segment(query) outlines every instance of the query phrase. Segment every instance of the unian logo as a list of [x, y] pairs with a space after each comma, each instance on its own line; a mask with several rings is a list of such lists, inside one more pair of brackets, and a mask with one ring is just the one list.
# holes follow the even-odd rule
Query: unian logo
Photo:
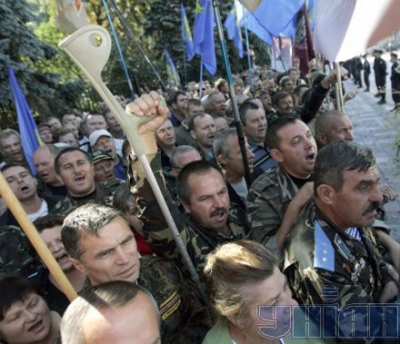
[[331, 304], [307, 306], [308, 305], [296, 306], [269, 306], [259, 305], [257, 311], [259, 322], [257, 325], [258, 332], [264, 337], [270, 339], [275, 339], [285, 337], [289, 335], [294, 339], [308, 339], [312, 338], [335, 339], [393, 339], [400, 338], [400, 305], [392, 303], [388, 304], [350, 304], [340, 309], [338, 304]]

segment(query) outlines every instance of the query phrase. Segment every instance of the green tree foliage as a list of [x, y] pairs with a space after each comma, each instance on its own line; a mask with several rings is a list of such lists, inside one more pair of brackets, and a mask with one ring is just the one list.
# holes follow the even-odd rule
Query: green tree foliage
[[[66, 54], [58, 50], [58, 42], [66, 36], [54, 26], [54, 0], [14, 0], [12, 1], [0, 1], [0, 14], [2, 19], [0, 25], [0, 113], [3, 125], [6, 114], [10, 113], [12, 100], [8, 84], [7, 67], [12, 66], [23, 91], [26, 95], [31, 108], [41, 116], [58, 113], [68, 107], [76, 107], [86, 110], [91, 110], [98, 99], [97, 95], [81, 72]], [[165, 82], [167, 78], [164, 57], [162, 53], [164, 47], [168, 49], [181, 76], [182, 81], [199, 80], [200, 58], [196, 55], [190, 63], [186, 59], [186, 50], [181, 37], [180, 0], [113, 0], [127, 23], [129, 29], [143, 49]], [[133, 40], [131, 35], [118, 18], [110, 0], [106, 0], [109, 7], [111, 16], [131, 78], [137, 89], [143, 91], [161, 87], [152, 70]], [[113, 93], [125, 96], [130, 95], [114, 41], [110, 58], [101, 76]], [[111, 32], [104, 6], [103, 0], [85, 0], [84, 3], [91, 23], [104, 26]], [[247, 68], [247, 60], [239, 58], [232, 41], [226, 41], [232, 72], [238, 73]], [[217, 30], [214, 29], [217, 58], [217, 75], [211, 76], [204, 70], [204, 79], [212, 80], [217, 77], [226, 75]], [[256, 51], [258, 62], [263, 61], [267, 47], [256, 38], [250, 34], [251, 43]], [[195, 8], [195, 0], [183, 0], [193, 35]], [[219, 1], [221, 16], [224, 21], [233, 3]]]
[[13, 102], [8, 80], [7, 71], [9, 66], [14, 69], [16, 76], [22, 90], [26, 95], [30, 106], [37, 111], [47, 110], [47, 101], [53, 98], [59, 80], [57, 75], [52, 73], [42, 73], [36, 69], [37, 64], [44, 60], [51, 60], [55, 55], [57, 51], [51, 46], [38, 39], [34, 33], [31, 24], [35, 19], [32, 6], [26, 0], [0, 1], [0, 105], [2, 108], [2, 126], [7, 125], [13, 121], [12, 114], [8, 110]]

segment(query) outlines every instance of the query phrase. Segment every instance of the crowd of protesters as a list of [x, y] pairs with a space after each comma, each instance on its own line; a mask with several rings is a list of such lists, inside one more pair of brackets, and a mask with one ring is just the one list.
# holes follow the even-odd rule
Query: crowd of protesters
[[[233, 77], [235, 98], [231, 98], [227, 81], [220, 77], [212, 81], [190, 82], [181, 89], [148, 93], [134, 99], [117, 99], [129, 116], [150, 116], [138, 132], [151, 168], [169, 208], [187, 255], [182, 253], [148, 182], [148, 172], [144, 172], [115, 114], [100, 103], [97, 112], [88, 113], [75, 109], [42, 120], [38, 126], [43, 143], [33, 154], [34, 173], [24, 154], [19, 133], [12, 129], [0, 130], [1, 172], [60, 267], [80, 296], [70, 304], [56, 278], [47, 269], [30, 246], [19, 226], [18, 217], [1, 200], [0, 233], [0, 341], [6, 343], [178, 343], [289, 343], [293, 341], [316, 342], [378, 339], [384, 325], [388, 337], [400, 316], [391, 322], [378, 310], [373, 314], [355, 309], [346, 313], [347, 308], [359, 304], [382, 304], [396, 301], [399, 287], [400, 244], [393, 239], [385, 222], [384, 204], [397, 198], [392, 189], [380, 184], [376, 161], [370, 149], [356, 144], [351, 119], [335, 108], [336, 69], [324, 74], [316, 69], [303, 76], [296, 67], [281, 73], [266, 67], [255, 66], [250, 79], [247, 73]], [[365, 57], [349, 61], [340, 70], [343, 80], [350, 76], [362, 88], [361, 69], [364, 74], [365, 91], [369, 91], [369, 63]], [[321, 318], [297, 306], [337, 305], [336, 311]], [[392, 89], [399, 90], [397, 56], [392, 53]], [[385, 89], [377, 82], [381, 105], [385, 100]], [[381, 52], [377, 51], [373, 70], [378, 73]], [[188, 259], [193, 265], [198, 281], [188, 266]], [[356, 94], [347, 93], [344, 100], [350, 100]], [[282, 306], [273, 312], [267, 306]], [[235, 101], [239, 113], [234, 115]]]

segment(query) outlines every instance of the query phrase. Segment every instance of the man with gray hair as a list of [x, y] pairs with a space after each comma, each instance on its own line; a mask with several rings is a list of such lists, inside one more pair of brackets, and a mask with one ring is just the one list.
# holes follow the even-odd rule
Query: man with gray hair
[[119, 280], [138, 284], [149, 290], [154, 297], [160, 309], [161, 323], [161, 334], [163, 343], [194, 343], [201, 342], [209, 326], [209, 313], [200, 303], [195, 292], [189, 289], [189, 285], [184, 280], [179, 270], [174, 263], [155, 256], [146, 256], [139, 259], [139, 255], [135, 238], [125, 218], [120, 211], [111, 207], [95, 204], [87, 204], [75, 210], [65, 219], [61, 235], [64, 246], [74, 266], [88, 276], [88, 284], [95, 286], [107, 282]]
[[78, 344], [125, 343], [140, 344], [144, 343], [155, 344], [161, 343], [159, 324], [159, 314], [157, 306], [150, 293], [136, 284], [124, 281], [112, 281], [83, 290], [78, 297], [71, 303], [63, 317], [61, 324], [61, 337], [63, 343]]
[[377, 208], [383, 199], [379, 187], [379, 171], [371, 149], [341, 139], [328, 145], [319, 152], [316, 160], [314, 172], [314, 197], [301, 214], [290, 233], [285, 250], [285, 263], [284, 270], [297, 300], [306, 305], [322, 305], [331, 304], [336, 311], [326, 313], [324, 317], [324, 325], [328, 331], [337, 330], [333, 335], [344, 340], [357, 339], [375, 339], [383, 334], [383, 326], [386, 326], [386, 335], [391, 336], [397, 325], [397, 317], [390, 317], [387, 309], [383, 311], [373, 307], [366, 310], [363, 305], [378, 305], [390, 302], [398, 295], [398, 283], [399, 277], [395, 270], [384, 262], [377, 247], [375, 235], [371, 227], [377, 214]]
[[219, 91], [218, 90], [214, 90], [207, 96], [202, 100], [202, 104], [206, 113], [210, 114], [213, 117], [225, 117], [226, 115], [226, 111], [227, 107], [225, 102], [226, 102], [224, 95]]

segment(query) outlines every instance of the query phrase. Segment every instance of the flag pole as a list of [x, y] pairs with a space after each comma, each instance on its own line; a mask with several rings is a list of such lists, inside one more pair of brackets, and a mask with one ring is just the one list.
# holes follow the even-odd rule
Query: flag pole
[[246, 16], [244, 25], [245, 31], [246, 46], [248, 62], [249, 75], [250, 83], [250, 92], [253, 93], [253, 84], [252, 69], [252, 65], [250, 53], [249, 37], [248, 32], [247, 22], [247, 18]]
[[127, 32], [130, 37], [136, 45], [139, 50], [151, 68], [153, 72], [158, 80], [163, 90], [164, 91], [168, 90], [167, 89], [159, 74], [155, 68], [153, 64], [137, 40], [132, 31], [129, 27], [121, 13], [118, 9], [114, 1], [115, 0], [110, 0], [110, 3], [117, 15], [121, 23]]
[[287, 69], [282, 57], [282, 53], [281, 44], [282, 40], [281, 37], [278, 37], [279, 47], [280, 45], [279, 49], [279, 53], [278, 51], [280, 61], [281, 61], [282, 66], [285, 72], [287, 71]]
[[337, 77], [336, 90], [336, 94], [337, 100], [336, 98], [337, 109], [339, 112], [343, 112], [344, 104], [343, 93], [341, 75], [340, 70], [340, 66], [338, 62], [335, 62], [335, 68], [337, 71], [336, 75]]
[[1, 195], [5, 202], [8, 208], [12, 213], [23, 231], [31, 243], [35, 250], [54, 278], [57, 284], [70, 301], [74, 300], [77, 296], [76, 292], [46, 245], [27, 215], [25, 211], [4, 177], [2, 173], [0, 173], [0, 185]]
[[250, 184], [250, 171], [247, 159], [245, 139], [242, 126], [240, 119], [236, 96], [233, 83], [231, 70], [229, 60], [227, 53], [226, 45], [224, 35], [222, 23], [218, 6], [217, 0], [212, 0], [213, 8], [217, 26], [224, 63], [226, 72], [227, 80], [229, 88], [229, 93], [231, 100], [233, 109], [234, 119], [238, 136], [240, 148], [243, 160], [245, 171], [245, 178], [249, 186]]
[[200, 65], [200, 73], [199, 90], [199, 99], [201, 102], [202, 96], [203, 91], [202, 93], [203, 82], [203, 70], [204, 66], [203, 65], [203, 60], [201, 56]]
[[184, 85], [186, 85], [187, 81], [187, 73], [186, 56], [186, 45], [184, 41], [183, 42], [183, 57], [184, 73]]
[[104, 6], [107, 18], [110, 25], [111, 31], [115, 41], [120, 60], [125, 76], [130, 92], [132, 100], [133, 99], [135, 98], [135, 94], [131, 80], [125, 61], [120, 45], [118, 37], [115, 31], [115, 29], [110, 15], [108, 6], [106, 0], [102, 0], [103, 6]]

